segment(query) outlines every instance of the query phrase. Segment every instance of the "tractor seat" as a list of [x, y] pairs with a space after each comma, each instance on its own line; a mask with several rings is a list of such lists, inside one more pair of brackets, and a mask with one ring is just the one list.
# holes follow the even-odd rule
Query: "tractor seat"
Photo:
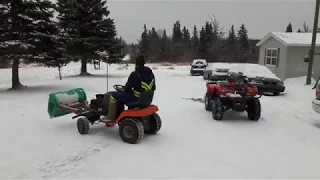
[[129, 109], [138, 108], [145, 108], [151, 105], [152, 101], [153, 101], [154, 91], [150, 90], [146, 90], [148, 91], [141, 92], [138, 101], [134, 102], [126, 103], [126, 107], [127, 105]]

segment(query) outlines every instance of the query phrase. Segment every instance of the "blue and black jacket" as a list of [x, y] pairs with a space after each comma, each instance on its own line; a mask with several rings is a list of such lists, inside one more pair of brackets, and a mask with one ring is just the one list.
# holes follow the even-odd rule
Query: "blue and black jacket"
[[139, 97], [141, 92], [143, 92], [147, 90], [151, 90], [155, 91], [156, 89], [155, 77], [152, 71], [149, 67], [144, 66], [142, 67], [137, 67], [136, 70], [131, 73], [125, 86], [124, 90], [128, 93], [132, 93], [135, 95], [133, 96]]

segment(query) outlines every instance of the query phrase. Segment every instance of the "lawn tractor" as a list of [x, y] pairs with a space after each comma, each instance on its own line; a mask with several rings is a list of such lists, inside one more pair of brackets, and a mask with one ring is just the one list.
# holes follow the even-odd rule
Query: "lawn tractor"
[[258, 88], [252, 84], [249, 83], [247, 77], [241, 73], [229, 73], [227, 79], [224, 81], [212, 81], [206, 83], [206, 87], [207, 91], [205, 95], [205, 109], [208, 111], [212, 111], [212, 115], [213, 119], [218, 120], [222, 120], [223, 118], [224, 112], [228, 110], [232, 110], [240, 112], [247, 111], [248, 118], [253, 121], [257, 121], [260, 119], [261, 111], [261, 107], [259, 98], [262, 96], [258, 93]]
[[[157, 113], [158, 109], [157, 105], [152, 105], [151, 103], [153, 99], [154, 91], [146, 91], [141, 93], [138, 101], [137, 102], [125, 104], [128, 108], [125, 110], [124, 104], [118, 104], [118, 110], [116, 113], [116, 120], [112, 121], [102, 118], [102, 113], [105, 97], [104, 99], [105, 94], [96, 94], [96, 98], [91, 100], [89, 105], [87, 101], [87, 96], [85, 92], [82, 88], [77, 88], [66, 91], [52, 93], [49, 95], [48, 112], [51, 119], [73, 113], [76, 114], [72, 119], [78, 118], [77, 123], [78, 132], [81, 134], [88, 134], [90, 125], [102, 123], [109, 127], [114, 126], [118, 124], [120, 137], [125, 142], [132, 144], [136, 144], [143, 138], [144, 134], [155, 134], [160, 130], [162, 123], [160, 118]], [[123, 85], [113, 85], [114, 89], [117, 91], [123, 91]]]

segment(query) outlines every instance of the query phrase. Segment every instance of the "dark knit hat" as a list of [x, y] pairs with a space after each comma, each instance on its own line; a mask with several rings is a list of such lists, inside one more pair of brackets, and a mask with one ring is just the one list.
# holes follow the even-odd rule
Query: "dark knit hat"
[[145, 63], [145, 59], [143, 55], [138, 55], [136, 58], [136, 66], [139, 67], [143, 67]]

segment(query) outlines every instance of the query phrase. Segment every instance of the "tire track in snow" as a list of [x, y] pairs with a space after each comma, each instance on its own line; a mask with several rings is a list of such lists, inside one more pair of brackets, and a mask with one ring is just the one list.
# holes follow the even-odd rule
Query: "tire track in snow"
[[76, 172], [78, 172], [78, 167], [82, 165], [84, 163], [90, 158], [96, 155], [101, 152], [101, 149], [110, 146], [110, 144], [104, 143], [103, 144], [102, 140], [91, 145], [91, 147], [86, 147], [79, 151], [74, 154], [69, 155], [63, 158], [64, 157], [56, 157], [44, 163], [41, 168], [35, 168], [35, 171], [30, 172], [21, 174], [13, 178], [14, 179], [23, 179], [36, 178], [47, 179], [67, 176]]
[[50, 178], [54, 178], [57, 176], [65, 175], [74, 173], [81, 164], [85, 163], [91, 156], [95, 156], [97, 153], [101, 152], [101, 148], [104, 148], [110, 146], [109, 144], [102, 143], [102, 141], [100, 141], [92, 145], [92, 147], [88, 147], [78, 152], [77, 154], [68, 156], [64, 159], [54, 158], [53, 160], [45, 162], [45, 167], [37, 170], [44, 174], [40, 178], [46, 179]]

